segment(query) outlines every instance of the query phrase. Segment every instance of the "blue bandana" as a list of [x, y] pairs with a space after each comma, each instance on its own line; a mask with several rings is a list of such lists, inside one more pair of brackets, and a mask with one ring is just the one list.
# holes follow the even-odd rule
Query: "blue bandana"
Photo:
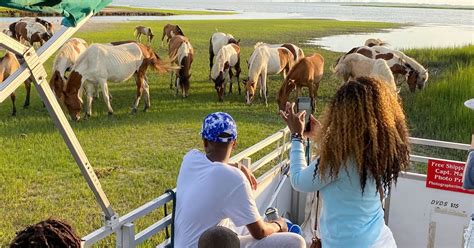
[[[232, 141], [237, 139], [237, 127], [235, 122], [232, 117], [228, 114], [223, 112], [216, 112], [211, 114], [210, 114], [204, 118], [202, 126], [201, 133], [202, 138], [212, 142], [225, 143]], [[229, 137], [222, 138], [224, 137], [218, 137], [224, 133]]]

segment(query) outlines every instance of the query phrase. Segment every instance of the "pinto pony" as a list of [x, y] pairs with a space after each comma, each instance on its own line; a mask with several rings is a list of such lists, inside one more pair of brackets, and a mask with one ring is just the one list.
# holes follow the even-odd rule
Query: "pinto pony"
[[283, 110], [291, 92], [296, 88], [296, 97], [299, 97], [302, 87], [308, 87], [310, 96], [312, 98], [313, 110], [315, 105], [315, 100], [321, 79], [322, 79], [324, 70], [324, 59], [319, 53], [315, 53], [308, 57], [304, 57], [294, 65], [285, 79], [279, 91], [277, 101], [280, 110]]
[[69, 72], [72, 68], [81, 54], [87, 49], [88, 45], [83, 39], [77, 38], [71, 38], [62, 46], [55, 58], [52, 71], [52, 76], [50, 81], [50, 85], [58, 100], [63, 99], [63, 95], [66, 88], [67, 77], [66, 76], [66, 72]]
[[214, 56], [218, 54], [219, 50], [224, 46], [228, 44], [234, 44], [239, 45], [240, 40], [236, 40], [231, 34], [226, 34], [221, 32], [217, 32], [212, 35], [210, 39], [209, 52], [209, 66], [210, 70], [209, 79], [211, 79], [211, 71], [213, 67], [213, 64]]
[[[6, 54], [1, 58], [0, 59], [0, 83], [1, 83], [11, 75], [20, 67], [20, 63], [19, 62], [14, 54], [10, 52], [6, 52]], [[24, 105], [24, 109], [25, 108], [29, 106], [30, 91], [31, 87], [31, 83], [28, 79], [25, 83], [27, 94]], [[16, 96], [14, 92], [10, 95], [12, 102], [12, 116], [15, 116], [17, 111], [15, 102], [16, 100]]]
[[169, 43], [170, 39], [174, 36], [176, 35], [180, 35], [185, 36], [183, 32], [179, 26], [178, 25], [166, 24], [163, 29], [162, 39], [162, 47], [163, 45], [163, 41], [165, 36], [167, 37], [167, 41], [165, 42]]
[[255, 44], [254, 49], [261, 46], [267, 46], [273, 48], [282, 47], [286, 48], [293, 54], [294, 60], [295, 63], [304, 57], [304, 53], [302, 49], [299, 47], [291, 43], [277, 44], [269, 44], [261, 42], [259, 42]]
[[294, 63], [294, 57], [291, 51], [284, 47], [279, 47], [273, 48], [269, 46], [258, 46], [251, 55], [249, 63], [249, 75], [248, 80], [243, 81], [246, 86], [246, 103], [250, 105], [254, 97], [257, 86], [257, 84], [260, 85], [260, 98], [263, 92], [265, 103], [268, 107], [267, 98], [267, 86], [266, 82], [267, 78], [267, 74], [276, 74], [283, 73], [284, 78], [287, 75]]
[[169, 43], [169, 49], [168, 53], [171, 63], [175, 63], [179, 65], [179, 69], [177, 72], [171, 71], [171, 77], [170, 88], [174, 87], [173, 86], [173, 74], [176, 74], [175, 82], [176, 92], [176, 96], [178, 93], [178, 88], [180, 88], [183, 97], [186, 98], [189, 94], [190, 82], [191, 72], [190, 74], [191, 65], [193, 61], [194, 50], [191, 44], [187, 38], [181, 35], [177, 35], [172, 37]]
[[238, 88], [239, 94], [241, 93], [240, 82], [239, 78], [241, 70], [240, 65], [240, 47], [234, 43], [223, 46], [218, 53], [216, 58], [216, 62], [213, 66], [211, 72], [211, 78], [215, 85], [216, 90], [218, 95], [219, 101], [223, 101], [225, 93], [226, 84], [227, 78], [230, 83], [229, 93], [232, 93], [232, 79], [233, 75], [232, 68], [235, 68]]
[[36, 17], [25, 17], [27, 18], [23, 18], [16, 22], [14, 22], [9, 25], [9, 29], [12, 35], [11, 37], [16, 38], [17, 36], [15, 27], [17, 23], [22, 22], [28, 22], [33, 23], [35, 22], [40, 24], [44, 26], [49, 34], [52, 36], [54, 31], [54, 29], [53, 25], [49, 22], [40, 18]]
[[338, 63], [335, 68], [335, 74], [339, 77], [343, 78], [344, 82], [348, 82], [350, 79], [354, 79], [360, 77], [372, 77], [379, 80], [386, 82], [392, 89], [392, 90], [396, 91], [396, 86], [393, 75], [386, 61], [382, 59], [374, 59], [368, 58], [363, 55], [356, 53], [345, 55]]
[[384, 46], [390, 44], [380, 39], [376, 38], [371, 38], [366, 40], [364, 45], [369, 47], [378, 46]]
[[136, 40], [141, 42], [141, 36], [144, 35], [147, 37], [148, 44], [149, 43], [151, 43], [154, 36], [154, 35], [151, 28], [150, 27], [140, 26], [136, 26], [135, 29], [134, 34], [136, 38]]
[[93, 44], [80, 56], [73, 68], [68, 80], [65, 95], [65, 104], [72, 119], [79, 120], [82, 106], [82, 89], [86, 87], [87, 95], [87, 107], [86, 118], [91, 115], [91, 108], [94, 90], [97, 83], [101, 86], [104, 99], [108, 108], [109, 115], [113, 115], [113, 110], [111, 106], [107, 81], [121, 82], [125, 81], [134, 75], [137, 87], [136, 96], [132, 108], [132, 113], [136, 112], [142, 94], [145, 93], [145, 112], [150, 106], [150, 102], [149, 87], [145, 73], [148, 67], [150, 66], [160, 72], [166, 72], [173, 68], [169, 65], [165, 64], [151, 48], [142, 44], [133, 42], [118, 42], [112, 44], [113, 46], [102, 44]]
[[32, 46], [36, 43], [40, 43], [40, 47], [48, 40], [53, 36], [48, 31], [41, 23], [35, 22], [24, 21], [20, 21], [15, 24], [15, 30], [14, 34], [15, 34], [17, 40], [21, 42], [26, 42]]
[[423, 89], [428, 79], [428, 71], [420, 64], [412, 58], [399, 51], [394, 50], [387, 48], [383, 46], [375, 46], [371, 47], [364, 46], [360, 47], [356, 47], [352, 49], [347, 53], [343, 56], [340, 59], [349, 54], [354, 53], [359, 53], [369, 58], [376, 59], [384, 59], [389, 66], [395, 78], [396, 78], [400, 75], [405, 77], [408, 85], [411, 92], [415, 92], [416, 88]]

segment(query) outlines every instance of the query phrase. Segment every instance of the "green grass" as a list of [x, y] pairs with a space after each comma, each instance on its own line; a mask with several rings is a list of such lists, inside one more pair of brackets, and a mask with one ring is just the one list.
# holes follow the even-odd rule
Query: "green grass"
[[[134, 81], [109, 85], [113, 98], [114, 117], [108, 117], [106, 108], [101, 98], [94, 102], [93, 115], [90, 120], [71, 124], [89, 159], [101, 180], [102, 186], [115, 210], [122, 215], [163, 193], [165, 189], [174, 187], [182, 156], [191, 148], [201, 148], [201, 141], [198, 135], [202, 118], [212, 111], [226, 111], [236, 118], [239, 130], [238, 152], [268, 136], [284, 126], [276, 112], [275, 96], [282, 80], [281, 76], [269, 76], [269, 107], [265, 107], [258, 99], [251, 107], [244, 105], [244, 95], [235, 94], [226, 97], [225, 102], [219, 104], [213, 85], [208, 80], [208, 45], [210, 35], [217, 30], [230, 33], [241, 40], [243, 77], [247, 75], [245, 60], [250, 56], [254, 44], [259, 41], [272, 43], [291, 42], [302, 46], [307, 55], [317, 51], [326, 58], [325, 74], [318, 93], [318, 114], [329, 100], [339, 85], [339, 81], [332, 76], [329, 69], [339, 54], [303, 44], [307, 39], [337, 34], [374, 31], [381, 28], [394, 28], [400, 25], [384, 23], [344, 22], [329, 20], [221, 20], [217, 21], [176, 21], [190, 39], [195, 49], [190, 96], [184, 100], [175, 96], [169, 88], [169, 76], [149, 72], [152, 106], [148, 113], [129, 114], [135, 91]], [[9, 99], [0, 105], [0, 194], [2, 220], [0, 224], [0, 246], [7, 245], [18, 229], [52, 216], [63, 218], [70, 222], [82, 236], [102, 226], [101, 212], [68, 150], [33, 89], [32, 105], [26, 110], [19, 108], [18, 117], [10, 117], [11, 105]], [[78, 33], [77, 37], [84, 38], [90, 43], [133, 39], [131, 30], [136, 26], [135, 21], [117, 24], [108, 24], [110, 28]], [[440, 67], [439, 75], [431, 79], [426, 92], [441, 83], [444, 73], [455, 73], [456, 67]], [[415, 112], [407, 109], [412, 130], [417, 130], [422, 122], [439, 123], [435, 118], [420, 119], [411, 117]], [[162, 216], [161, 210], [135, 223], [140, 230], [154, 222]], [[401, 95], [411, 101], [404, 104], [421, 104], [415, 100], [425, 92], [409, 95], [404, 88]], [[432, 58], [424, 57], [426, 52], [410, 51], [409, 54], [425, 63]], [[165, 21], [139, 22], [158, 30], [164, 26]], [[24, 91], [22, 87], [17, 91], [18, 107], [24, 98]], [[166, 50], [155, 42], [153, 46], [163, 58]], [[162, 236], [158, 236], [144, 246], [149, 247], [157, 244]], [[51, 71], [52, 59], [46, 63], [46, 71]], [[438, 55], [438, 63], [445, 63], [445, 56]], [[473, 48], [469, 47], [459, 53], [472, 53]], [[428, 129], [424, 137], [435, 138]], [[110, 238], [102, 246], [112, 246]], [[436, 99], [427, 99], [436, 107]], [[447, 112], [446, 119], [452, 118], [452, 112]], [[453, 54], [452, 61], [458, 61]], [[459, 133], [466, 131], [460, 128]], [[463, 138], [456, 141], [467, 141]]]
[[343, 4], [343, 6], [367, 7], [374, 7], [395, 8], [410, 8], [431, 9], [439, 9], [458, 10], [474, 10], [474, 7], [458, 5], [443, 5], [421, 4], [398, 4], [376, 3], [364, 3], [362, 4]]

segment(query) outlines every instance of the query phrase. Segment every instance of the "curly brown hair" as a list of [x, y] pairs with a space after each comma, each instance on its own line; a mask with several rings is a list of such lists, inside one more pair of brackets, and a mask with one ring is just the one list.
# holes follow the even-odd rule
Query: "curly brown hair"
[[10, 248], [34, 248], [38, 247], [45, 248], [43, 247], [60, 248], [81, 248], [81, 240], [71, 227], [70, 225], [62, 221], [54, 219], [47, 219], [49, 220], [42, 221], [34, 225], [28, 226], [23, 230], [17, 233], [17, 235], [10, 244]]
[[322, 127], [319, 133], [317, 142], [320, 150], [320, 163], [314, 173], [315, 178], [318, 174], [322, 180], [329, 180], [337, 178], [341, 168], [346, 168], [350, 160], [355, 162], [359, 173], [361, 189], [363, 194], [368, 177], [374, 178], [377, 188], [389, 189], [392, 181], [396, 183], [400, 171], [408, 168], [410, 148], [408, 142], [408, 132], [404, 112], [396, 94], [385, 83], [372, 78], [362, 77], [343, 84], [337, 92], [334, 98], [327, 108], [323, 116]]

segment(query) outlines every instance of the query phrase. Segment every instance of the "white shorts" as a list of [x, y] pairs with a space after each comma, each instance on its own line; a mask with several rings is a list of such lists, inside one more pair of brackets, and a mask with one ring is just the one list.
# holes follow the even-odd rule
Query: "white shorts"
[[388, 226], [384, 225], [379, 236], [375, 242], [370, 248], [397, 248], [397, 246], [395, 240], [391, 231]]

